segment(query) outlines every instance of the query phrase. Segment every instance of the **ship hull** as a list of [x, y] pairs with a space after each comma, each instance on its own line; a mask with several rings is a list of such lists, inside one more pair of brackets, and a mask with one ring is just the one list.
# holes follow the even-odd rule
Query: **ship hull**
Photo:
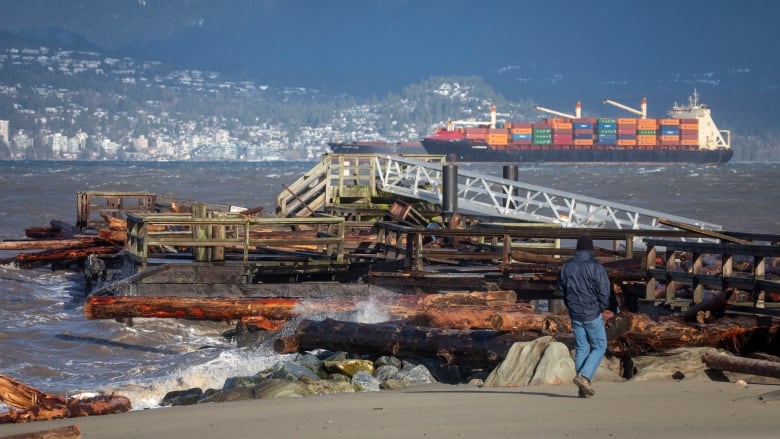
[[334, 142], [328, 143], [331, 152], [339, 154], [368, 154], [391, 155], [414, 154], [418, 155], [427, 153], [425, 149], [420, 142], [358, 142]]
[[449, 140], [423, 139], [422, 143], [428, 154], [445, 155], [448, 162], [479, 163], [504, 163], [508, 162], [525, 163], [602, 163], [655, 164], [690, 163], [713, 164], [724, 164], [732, 158], [733, 150], [724, 148], [715, 150], [651, 149], [631, 149], [610, 147], [596, 148], [587, 148], [568, 146], [546, 146], [524, 149], [497, 149], [484, 144], [474, 143], [467, 140]]

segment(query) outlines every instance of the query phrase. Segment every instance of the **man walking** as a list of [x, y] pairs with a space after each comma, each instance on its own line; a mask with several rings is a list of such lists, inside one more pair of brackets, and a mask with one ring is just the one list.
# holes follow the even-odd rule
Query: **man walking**
[[593, 243], [591, 237], [583, 236], [578, 239], [575, 256], [563, 264], [558, 279], [558, 288], [563, 294], [563, 300], [569, 311], [575, 342], [575, 367], [577, 374], [573, 381], [579, 387], [579, 397], [589, 397], [595, 395], [591, 381], [605, 354], [607, 345], [606, 333], [601, 312], [609, 307], [610, 291], [610, 282], [605, 269], [593, 256]]

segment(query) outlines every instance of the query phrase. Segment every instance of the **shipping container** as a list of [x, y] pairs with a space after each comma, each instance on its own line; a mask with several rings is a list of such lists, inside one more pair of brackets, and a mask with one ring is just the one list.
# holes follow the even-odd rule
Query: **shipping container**
[[656, 134], [656, 129], [654, 128], [652, 129], [638, 129], [637, 132], [638, 135], [650, 135], [655, 136]]
[[679, 125], [680, 123], [680, 119], [659, 119], [658, 122], [659, 125]]
[[681, 139], [680, 142], [681, 145], [691, 146], [694, 145], [698, 145], [699, 143], [698, 139]]
[[637, 125], [638, 122], [637, 119], [631, 118], [618, 118], [615, 122], [619, 125], [617, 126], [624, 125], [633, 125], [631, 126]]
[[590, 139], [574, 139], [574, 145], [581, 146], [588, 146], [593, 145], [594, 141], [591, 137]]
[[679, 126], [681, 130], [698, 130], [699, 126], [698, 124], [682, 123], [684, 124], [680, 124]]
[[533, 132], [533, 128], [529, 127], [521, 127], [513, 126], [515, 127], [511, 128], [511, 133], [514, 134], [530, 134]]

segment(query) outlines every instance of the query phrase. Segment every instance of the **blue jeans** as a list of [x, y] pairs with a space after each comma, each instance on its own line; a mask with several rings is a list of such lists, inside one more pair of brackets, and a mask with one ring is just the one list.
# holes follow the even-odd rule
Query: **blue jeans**
[[606, 351], [607, 344], [606, 333], [604, 324], [601, 314], [596, 319], [586, 322], [572, 320], [572, 326], [575, 343], [575, 368], [578, 374], [582, 375], [591, 380], [602, 360]]

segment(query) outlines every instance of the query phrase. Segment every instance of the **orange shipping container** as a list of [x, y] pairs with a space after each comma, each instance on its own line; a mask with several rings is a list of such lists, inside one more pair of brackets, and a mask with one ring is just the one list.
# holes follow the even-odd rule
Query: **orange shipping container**
[[637, 125], [638, 122], [637, 119], [631, 118], [618, 118], [617, 120], [617, 124], [620, 125]]
[[572, 128], [572, 123], [566, 122], [556, 122], [552, 124], [552, 128], [554, 129], [561, 130], [571, 130]]
[[680, 129], [683, 130], [694, 130], [698, 131], [698, 124], [680, 124]]
[[578, 146], [587, 145], [593, 145], [593, 139], [574, 139], [574, 145], [580, 145]]
[[679, 136], [673, 135], [662, 135], [658, 137], [662, 142], [673, 141], [677, 141], [679, 140]]
[[507, 134], [489, 134], [487, 139], [489, 144], [494, 145], [507, 145], [508, 143], [508, 138]]
[[656, 140], [654, 139], [650, 140], [646, 139], [643, 140], [637, 139], [637, 144], [640, 146], [649, 146], [651, 147], [656, 145]]
[[637, 144], [637, 143], [636, 139], [618, 139], [617, 141], [617, 145], [622, 146], [633, 146]]
[[699, 144], [698, 138], [697, 140], [691, 140], [683, 139], [685, 140], [681, 140], [680, 143], [681, 145], [694, 146]]
[[658, 122], [659, 125], [678, 125], [680, 124], [680, 120], [678, 119], [662, 119], [658, 120]]
[[656, 140], [656, 136], [654, 135], [648, 135], [644, 134], [646, 135], [637, 135], [636, 138], [639, 142], [639, 140], [655, 142]]
[[510, 130], [512, 134], [532, 134], [533, 129], [530, 127], [514, 127]]

